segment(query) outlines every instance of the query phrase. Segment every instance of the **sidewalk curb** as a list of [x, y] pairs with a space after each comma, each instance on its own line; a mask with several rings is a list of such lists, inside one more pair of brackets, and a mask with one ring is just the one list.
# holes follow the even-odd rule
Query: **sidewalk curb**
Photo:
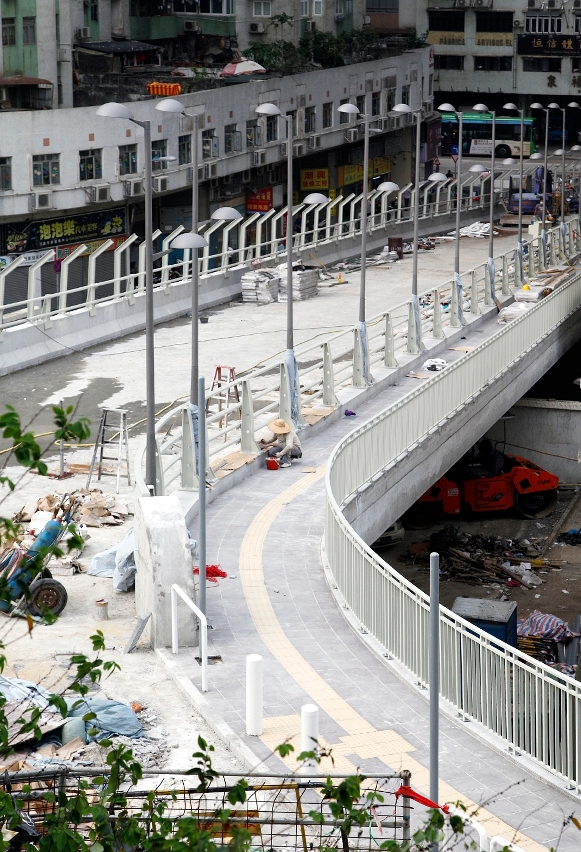
[[[321, 561], [325, 578], [336, 605], [349, 627], [383, 665], [407, 686], [411, 688], [428, 704], [427, 690], [421, 688], [413, 675], [396, 659], [387, 655], [386, 649], [371, 634], [362, 632], [361, 624], [343, 597], [336, 583], [327, 559], [324, 535], [320, 547]], [[578, 805], [581, 799], [581, 795], [566, 787], [564, 782], [554, 775], [538, 765], [530, 758], [524, 754], [516, 755], [510, 752], [504, 742], [494, 734], [488, 732], [475, 721], [461, 719], [454, 708], [444, 699], [440, 698], [439, 705], [441, 713], [456, 726], [467, 725], [464, 730], [484, 744], [497, 751], [514, 764], [565, 795]]]
[[193, 705], [196, 710], [223, 743], [243, 765], [249, 772], [264, 762], [252, 750], [234, 731], [226, 721], [219, 716], [208, 701], [187, 675], [180, 671], [179, 659], [167, 649], [156, 648], [155, 652], [176, 684]]

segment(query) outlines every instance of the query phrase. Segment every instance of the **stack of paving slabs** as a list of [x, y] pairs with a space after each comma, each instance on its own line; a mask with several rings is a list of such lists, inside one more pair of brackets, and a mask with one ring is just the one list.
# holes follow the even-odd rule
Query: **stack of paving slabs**
[[261, 305], [267, 304], [277, 300], [279, 291], [280, 277], [276, 274], [267, 270], [261, 270], [259, 271], [251, 271], [244, 274], [241, 279], [242, 296], [243, 302]]
[[[293, 301], [299, 301], [308, 299], [318, 295], [319, 291], [318, 283], [319, 279], [319, 275], [317, 270], [313, 268], [306, 268], [297, 264], [293, 264], [292, 285], [292, 295]], [[287, 278], [286, 280], [287, 269], [286, 264], [281, 264], [278, 268], [280, 275], [279, 302], [287, 302]]]

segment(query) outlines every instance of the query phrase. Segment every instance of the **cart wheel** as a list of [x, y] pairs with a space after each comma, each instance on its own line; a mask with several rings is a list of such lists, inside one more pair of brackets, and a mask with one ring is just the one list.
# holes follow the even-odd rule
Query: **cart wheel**
[[442, 501], [422, 501], [414, 504], [407, 512], [402, 515], [401, 520], [404, 528], [420, 530], [427, 529], [439, 521], [443, 514], [443, 506]]
[[527, 494], [515, 493], [515, 500], [516, 506], [519, 511], [524, 517], [532, 519], [541, 518], [547, 516], [553, 509], [557, 502], [557, 489]]
[[60, 614], [64, 609], [68, 600], [67, 592], [64, 586], [59, 582], [53, 579], [40, 579], [31, 585], [30, 590], [30, 596], [28, 602], [28, 609], [32, 615], [41, 615], [43, 610], [49, 609], [54, 615]]

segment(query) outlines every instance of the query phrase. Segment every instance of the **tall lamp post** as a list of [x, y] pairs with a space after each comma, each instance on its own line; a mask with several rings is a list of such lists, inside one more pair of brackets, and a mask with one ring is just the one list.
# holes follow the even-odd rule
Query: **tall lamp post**
[[146, 452], [145, 456], [146, 466], [145, 480], [147, 488], [155, 495], [156, 491], [155, 407], [154, 324], [153, 283], [153, 261], [162, 255], [153, 255], [152, 224], [152, 167], [151, 124], [150, 120], [137, 120], [124, 104], [109, 102], [98, 107], [96, 114], [100, 116], [128, 120], [144, 129], [144, 168], [145, 222], [145, 282], [146, 304]]
[[[414, 355], [424, 348], [421, 339], [421, 329], [419, 307], [417, 278], [418, 266], [419, 211], [420, 171], [420, 129], [422, 110], [413, 110], [408, 104], [396, 104], [391, 111], [400, 114], [413, 114], [416, 118], [415, 172], [414, 180], [415, 184], [414, 221], [412, 256], [412, 285], [411, 304], [412, 308], [408, 330], [408, 352]], [[446, 176], [441, 173], [433, 173], [428, 179], [433, 182], [446, 181]]]
[[496, 132], [496, 111], [487, 109], [489, 108], [483, 103], [478, 103], [472, 108], [476, 111], [489, 113], [492, 117], [491, 158], [490, 187], [489, 231], [489, 254], [488, 261], [489, 291], [490, 297], [494, 302], [495, 298], [495, 288], [494, 284], [495, 276], [494, 253], [494, 231], [493, 227], [495, 194], [494, 189], [495, 178]]
[[457, 181], [456, 215], [455, 232], [454, 280], [454, 286], [452, 290], [452, 302], [450, 312], [450, 327], [458, 327], [465, 324], [462, 312], [462, 283], [460, 275], [460, 240], [459, 235], [461, 218], [462, 198], [462, 163], [463, 141], [463, 114], [450, 103], [444, 103], [438, 107], [438, 112], [451, 112], [456, 114], [458, 122], [458, 155], [456, 167]]
[[565, 224], [564, 217], [565, 213], [564, 208], [564, 190], [565, 168], [565, 156], [566, 114], [567, 108], [577, 109], [581, 108], [578, 102], [570, 101], [565, 108], [555, 103], [549, 104], [549, 109], [560, 109], [562, 113], [562, 148], [555, 153], [561, 156], [561, 164], [563, 180], [561, 191], [561, 222], [560, 226], [563, 250], [565, 254]]
[[[541, 251], [543, 269], [545, 270], [547, 263], [546, 217], [547, 199], [547, 183], [548, 161], [548, 142], [549, 120], [549, 112], [551, 108], [559, 108], [558, 104], [551, 104], [545, 108], [540, 103], [536, 102], [530, 105], [530, 109], [542, 110], [545, 114], [545, 132], [543, 166], [543, 194], [542, 217], [541, 239], [542, 253]], [[530, 159], [538, 159], [537, 155], [533, 154]]]
[[523, 193], [524, 147], [524, 131], [525, 127], [524, 116], [525, 110], [520, 108], [515, 104], [511, 102], [504, 105], [502, 109], [518, 112], [520, 117], [520, 140], [519, 163], [519, 193], [518, 216], [517, 255], [517, 262], [514, 270], [518, 270], [519, 284], [524, 283], [523, 245], [522, 239], [523, 221], [522, 197]]
[[278, 116], [286, 122], [287, 128], [287, 216], [286, 229], [287, 263], [286, 287], [287, 295], [286, 363], [290, 390], [291, 418], [295, 427], [301, 429], [304, 423], [300, 408], [300, 391], [294, 345], [293, 289], [292, 284], [292, 262], [294, 229], [293, 228], [293, 145], [292, 116], [288, 116], [282, 113], [278, 106], [272, 103], [263, 103], [258, 106], [255, 111], [258, 115], [271, 116]]

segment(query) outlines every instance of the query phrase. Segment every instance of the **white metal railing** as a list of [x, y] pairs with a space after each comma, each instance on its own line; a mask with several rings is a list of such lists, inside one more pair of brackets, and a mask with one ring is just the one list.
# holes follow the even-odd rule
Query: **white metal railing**
[[177, 600], [178, 595], [194, 613], [198, 619], [200, 628], [200, 642], [199, 646], [202, 672], [202, 692], [208, 692], [208, 662], [207, 639], [207, 620], [204, 614], [181, 588], [176, 584], [172, 584], [171, 589], [171, 619], [172, 641], [172, 653], [177, 655], [179, 651], [178, 620], [177, 619]]
[[[342, 509], [378, 477], [397, 477], [399, 461], [413, 453], [439, 426], [450, 420], [483, 391], [515, 366], [520, 359], [581, 306], [581, 273], [576, 273], [542, 301], [429, 380], [345, 437], [331, 454], [327, 469], [326, 489], [327, 499], [325, 540], [330, 569], [347, 604], [368, 631], [425, 686], [429, 680], [429, 598], [373, 552], [346, 520]], [[441, 654], [441, 694], [464, 719], [478, 722], [499, 737], [513, 751], [525, 754], [581, 791], [581, 684], [483, 632], [444, 607], [440, 606]], [[387, 511], [386, 526], [395, 521]]]
[[[96, 315], [98, 306], [116, 300], [127, 300], [131, 303], [145, 295], [145, 242], [139, 246], [137, 271], [122, 274], [123, 263], [129, 269], [129, 248], [138, 237], [132, 235], [113, 251], [114, 278], [97, 281], [97, 258], [110, 247], [112, 241], [105, 241], [89, 258], [86, 284], [76, 287], [68, 287], [71, 263], [87, 249], [83, 244], [62, 261], [58, 291], [47, 293], [41, 281], [41, 267], [54, 260], [56, 250], [50, 249], [28, 269], [26, 299], [7, 299], [6, 281], [23, 261], [18, 257], [0, 271], [0, 331], [29, 322], [41, 321], [47, 325], [55, 317], [85, 308]], [[199, 232], [210, 237], [198, 260], [200, 278], [223, 274], [254, 264], [277, 262], [286, 258], [285, 209], [261, 215], [255, 214], [239, 222], [229, 224], [225, 232], [219, 222], [208, 221], [200, 224]], [[352, 194], [345, 199], [341, 196], [325, 204], [314, 206], [301, 203], [294, 210], [293, 251], [315, 249], [322, 245], [332, 245], [345, 238], [354, 238], [361, 234], [361, 198]], [[396, 196], [375, 192], [370, 193], [371, 212], [368, 218], [368, 233], [385, 232], [394, 225], [413, 221], [413, 206], [403, 206], [401, 190]], [[431, 220], [451, 215], [455, 208], [456, 181], [452, 180], [436, 189], [422, 188], [419, 194], [420, 218]], [[154, 287], [163, 290], [190, 282], [190, 254], [186, 251], [178, 262], [171, 263], [168, 255], [163, 257], [154, 271]], [[474, 196], [462, 198], [462, 207], [470, 212], [480, 208], [487, 217], [490, 196]], [[180, 226], [163, 239], [163, 248], [168, 248], [171, 242], [184, 228]], [[496, 191], [500, 199], [504, 191], [497, 186]], [[162, 235], [158, 229], [153, 235], [156, 240]]]
[[[208, 457], [215, 472], [224, 464], [226, 455], [233, 451], [257, 453], [256, 441], [270, 420], [285, 411], [286, 365], [281, 355], [265, 360], [265, 365], [222, 385], [219, 396], [210, 388], [206, 392], [208, 441]], [[353, 383], [356, 326], [348, 326], [334, 333], [317, 336], [317, 340], [297, 346], [296, 350], [302, 405], [327, 409], [337, 404], [337, 392]], [[157, 494], [168, 493], [177, 487], [196, 488], [193, 440], [189, 438], [191, 417], [187, 403], [168, 412], [156, 423], [159, 478]], [[408, 348], [409, 300], [369, 318], [367, 322], [370, 369], [396, 368], [398, 356]], [[426, 337], [440, 338], [455, 319], [451, 315], [452, 280], [420, 296], [422, 333]], [[473, 317], [481, 313], [481, 307], [494, 304], [488, 281], [487, 264], [483, 263], [463, 275], [465, 314]], [[497, 288], [509, 297], [514, 279], [514, 250], [496, 258]], [[136, 482], [142, 494], [148, 495], [143, 476], [144, 448], [143, 442], [136, 454], [135, 468]], [[575, 230], [577, 218], [566, 224], [569, 254], [581, 249], [581, 238]], [[560, 250], [560, 228], [548, 232], [549, 253], [555, 262]], [[540, 267], [539, 238], [527, 244], [533, 270]], [[238, 399], [227, 401], [228, 394]]]

